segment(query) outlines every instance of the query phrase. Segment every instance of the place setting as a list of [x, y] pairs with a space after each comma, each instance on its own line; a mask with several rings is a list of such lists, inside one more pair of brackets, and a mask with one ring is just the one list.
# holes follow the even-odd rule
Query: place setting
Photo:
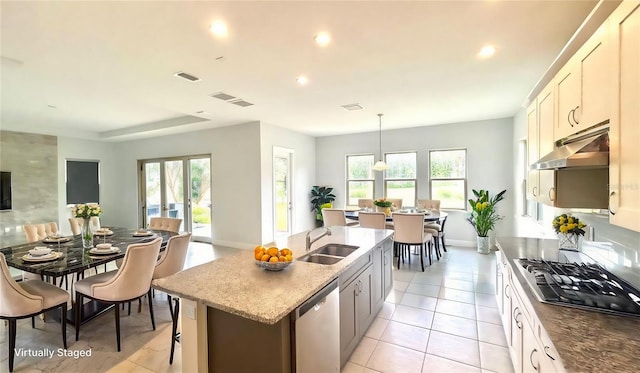
[[50, 248], [42, 246], [40, 247], [36, 247], [27, 251], [29, 252], [21, 257], [24, 262], [40, 262], [53, 261], [58, 259], [64, 256], [64, 253], [58, 251], [54, 251]]
[[62, 243], [71, 241], [72, 237], [57, 235], [59, 234], [54, 234], [46, 237], [41, 241], [44, 243]]
[[151, 236], [155, 234], [154, 232], [147, 229], [142, 228], [136, 230], [133, 235], [135, 237], [146, 237]]
[[102, 227], [100, 228], [99, 228], [94, 231], [94, 235], [99, 236], [110, 236], [114, 234], [115, 233], [108, 228], [106, 227]]
[[118, 254], [122, 251], [117, 247], [111, 245], [113, 244], [109, 243], [99, 243], [94, 247], [89, 250], [89, 255], [99, 257], [117, 254]]

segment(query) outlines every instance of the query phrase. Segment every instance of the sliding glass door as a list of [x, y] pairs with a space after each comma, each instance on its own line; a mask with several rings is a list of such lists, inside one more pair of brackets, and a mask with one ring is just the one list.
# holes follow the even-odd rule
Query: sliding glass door
[[166, 217], [183, 219], [179, 230], [192, 232], [192, 239], [197, 241], [210, 242], [212, 237], [211, 214], [211, 181], [210, 156], [187, 156], [182, 157], [148, 160], [140, 161], [141, 206], [140, 215], [141, 226], [147, 226], [151, 217]]

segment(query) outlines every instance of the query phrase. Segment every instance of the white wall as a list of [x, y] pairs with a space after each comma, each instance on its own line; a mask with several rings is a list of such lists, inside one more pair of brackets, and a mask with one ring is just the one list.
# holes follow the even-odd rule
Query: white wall
[[[460, 148], [467, 148], [467, 171], [468, 175], [467, 198], [473, 198], [472, 189], [487, 189], [493, 194], [507, 188], [506, 198], [498, 206], [499, 213], [506, 218], [497, 223], [495, 235], [512, 236], [514, 220], [513, 151], [513, 118], [500, 119], [383, 131], [382, 136], [382, 152], [409, 151], [417, 151], [418, 179], [418, 199], [429, 199], [428, 170], [428, 151], [437, 149]], [[344, 206], [346, 201], [345, 196], [346, 155], [372, 153], [378, 158], [378, 132], [316, 138], [316, 172], [318, 185], [328, 185], [335, 188], [336, 206]], [[472, 226], [466, 221], [467, 211], [448, 210], [450, 216], [447, 221], [446, 232], [448, 240], [459, 241], [458, 244], [475, 244], [475, 233]], [[375, 191], [376, 197], [382, 197], [383, 190], [382, 173], [376, 173], [376, 182]]]
[[101, 224], [107, 226], [124, 226], [120, 219], [122, 212], [120, 191], [121, 175], [121, 164], [112, 143], [65, 137], [58, 137], [58, 200], [59, 230], [71, 234], [68, 218], [71, 217], [71, 212], [66, 203], [66, 174], [65, 170], [66, 160], [75, 160], [100, 161], [100, 204], [104, 211], [101, 217]]
[[279, 127], [262, 123], [260, 132], [261, 142], [261, 162], [262, 174], [261, 179], [262, 207], [262, 243], [272, 242], [274, 238], [273, 172], [273, 157], [274, 147], [286, 148], [292, 151], [293, 166], [292, 173], [292, 233], [296, 233], [314, 228], [315, 219], [310, 210], [309, 190], [315, 183], [315, 138]]
[[163, 157], [210, 154], [212, 158], [212, 211], [213, 243], [235, 247], [251, 247], [261, 241], [261, 212], [260, 123], [254, 122], [246, 124], [147, 139], [111, 144], [118, 160], [119, 171], [117, 189], [119, 206], [116, 218], [121, 226], [136, 227], [138, 223], [138, 184], [137, 161]]

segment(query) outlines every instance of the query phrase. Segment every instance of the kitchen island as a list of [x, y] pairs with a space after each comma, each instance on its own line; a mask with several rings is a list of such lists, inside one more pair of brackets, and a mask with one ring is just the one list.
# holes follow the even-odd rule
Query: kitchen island
[[[557, 240], [526, 238], [501, 238], [496, 238], [498, 249], [498, 270], [497, 293], [499, 308], [504, 316], [503, 321], [514, 365], [518, 372], [518, 358], [522, 372], [534, 367], [542, 371], [593, 372], [640, 372], [640, 318], [636, 317], [612, 315], [593, 311], [543, 303], [538, 300], [515, 261], [522, 258], [558, 261], [560, 257]], [[607, 257], [614, 263], [624, 263], [622, 255], [618, 258], [614, 250], [593, 248], [590, 253], [585, 247], [584, 252], [593, 258]], [[606, 265], [608, 269], [639, 288], [630, 268], [624, 266]], [[527, 337], [527, 327], [533, 340]], [[522, 340], [516, 340], [519, 335], [523, 335]]]
[[[333, 265], [316, 264], [297, 260], [308, 253], [305, 247], [305, 234], [301, 233], [273, 243], [280, 248], [286, 247], [293, 251], [294, 262], [290, 266], [279, 272], [266, 271], [256, 265], [252, 250], [219, 259], [181, 272], [167, 278], [155, 280], [153, 286], [158, 289], [180, 297], [182, 301], [182, 337], [183, 367], [185, 371], [224, 371], [232, 368], [235, 372], [248, 371], [258, 364], [260, 372], [293, 372], [292, 340], [296, 338], [292, 328], [291, 314], [294, 310], [328, 284], [349, 275], [384, 242], [390, 248], [392, 231], [361, 228], [331, 227], [332, 235], [323, 237], [312, 245], [311, 251], [329, 243], [358, 246], [357, 250]], [[390, 277], [384, 284], [392, 284]], [[312, 236], [319, 234], [319, 229]]]

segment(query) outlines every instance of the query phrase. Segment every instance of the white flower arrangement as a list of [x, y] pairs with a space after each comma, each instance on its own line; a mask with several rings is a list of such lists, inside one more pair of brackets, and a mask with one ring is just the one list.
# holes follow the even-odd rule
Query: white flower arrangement
[[99, 216], [103, 211], [100, 206], [96, 203], [89, 203], [87, 204], [79, 204], [75, 205], [72, 209], [72, 215], [77, 218], [82, 218], [87, 219], [95, 216]]

